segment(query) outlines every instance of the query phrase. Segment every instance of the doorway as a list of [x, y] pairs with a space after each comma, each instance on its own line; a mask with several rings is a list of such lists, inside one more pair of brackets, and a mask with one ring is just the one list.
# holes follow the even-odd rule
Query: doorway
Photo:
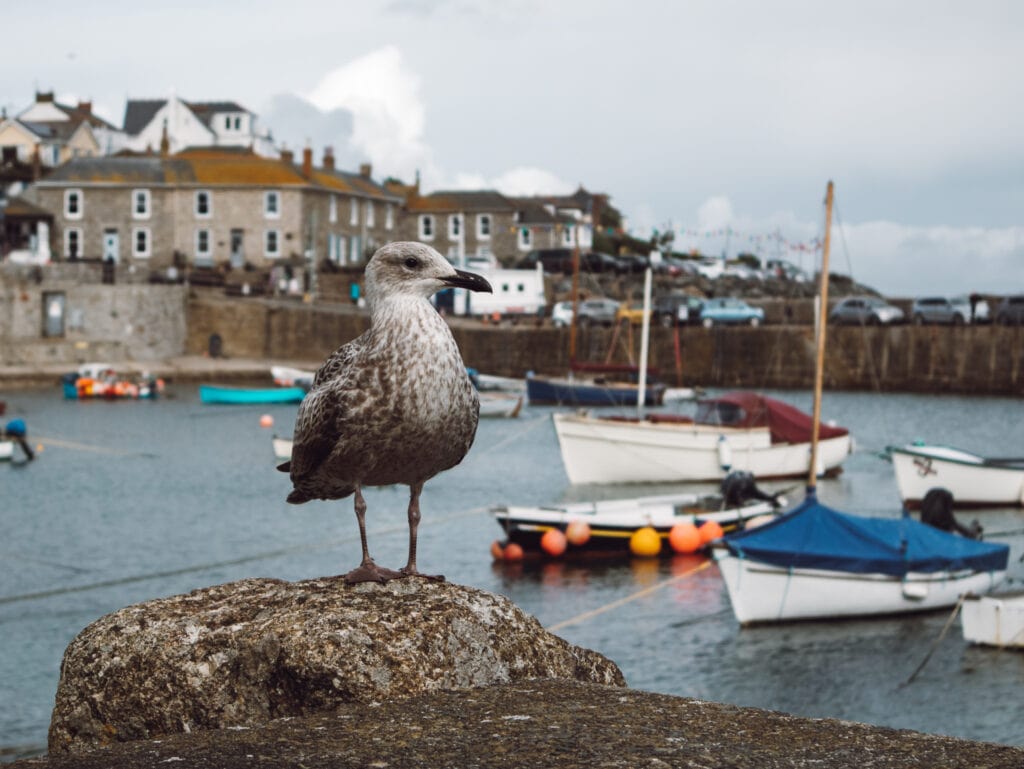
[[104, 262], [108, 261], [119, 262], [119, 237], [117, 229], [105, 229], [103, 235], [103, 247], [102, 258]]

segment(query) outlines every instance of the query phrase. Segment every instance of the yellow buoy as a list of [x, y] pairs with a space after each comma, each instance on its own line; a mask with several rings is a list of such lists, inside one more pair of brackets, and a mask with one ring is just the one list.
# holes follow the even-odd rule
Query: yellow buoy
[[630, 539], [630, 550], [634, 555], [644, 557], [650, 557], [658, 555], [661, 549], [661, 539], [656, 530], [652, 527], [647, 526], [639, 529], [634, 532]]

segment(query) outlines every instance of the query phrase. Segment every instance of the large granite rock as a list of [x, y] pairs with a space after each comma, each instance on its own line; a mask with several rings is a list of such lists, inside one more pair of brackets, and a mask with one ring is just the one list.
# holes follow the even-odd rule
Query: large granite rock
[[197, 730], [259, 725], [276, 718], [309, 714], [353, 702], [380, 702], [441, 690], [465, 689], [545, 677], [624, 686], [625, 680], [617, 666], [599, 653], [576, 647], [551, 634], [505, 598], [466, 587], [417, 579], [347, 586], [339, 577], [292, 583], [267, 579], [251, 579], [132, 606], [103, 617], [82, 631], [65, 652], [49, 734], [50, 753], [74, 752], [100, 745]]

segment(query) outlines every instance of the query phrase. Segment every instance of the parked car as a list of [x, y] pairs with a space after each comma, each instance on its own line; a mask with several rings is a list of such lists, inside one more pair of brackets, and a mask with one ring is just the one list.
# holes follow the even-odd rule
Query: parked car
[[771, 277], [782, 280], [788, 280], [798, 282], [807, 282], [809, 279], [808, 275], [801, 269], [787, 260], [777, 259], [768, 259], [765, 266], [766, 273]]
[[994, 318], [995, 322], [1001, 325], [1024, 325], [1024, 294], [1004, 297], [997, 306]]
[[638, 300], [627, 302], [622, 302], [619, 307], [616, 314], [616, 323], [620, 322], [627, 319], [631, 324], [638, 325], [642, 324], [644, 315], [643, 308], [643, 302]]
[[652, 265], [655, 273], [667, 275], [672, 277], [688, 275], [697, 275], [696, 262], [689, 259], [683, 259], [672, 256], [662, 256], [661, 260], [656, 264]]
[[715, 280], [723, 274], [725, 267], [723, 259], [713, 258], [705, 258], [696, 263], [696, 269], [700, 275], [711, 280]]
[[761, 325], [764, 321], [764, 309], [752, 307], [741, 299], [729, 297], [730, 298], [715, 298], [704, 300], [700, 313], [701, 322], [704, 326], [709, 328], [717, 324], [748, 324], [755, 327]]
[[915, 300], [912, 306], [911, 313], [912, 322], [916, 325], [931, 323], [962, 325], [970, 323], [983, 323], [988, 321], [989, 309], [986, 300], [976, 300], [973, 307], [968, 296], [957, 296], [952, 298], [940, 297], [925, 297]]
[[573, 249], [563, 248], [555, 248], [551, 249], [536, 249], [529, 252], [516, 263], [515, 268], [520, 269], [535, 269], [538, 262], [542, 264], [544, 272], [559, 273], [567, 273], [572, 271], [573, 257]]
[[631, 271], [631, 266], [629, 262], [613, 255], [601, 252], [591, 252], [580, 253], [580, 267], [581, 271], [596, 273], [610, 273], [623, 274]]
[[655, 299], [653, 305], [654, 320], [664, 327], [671, 327], [675, 325], [684, 325], [698, 323], [700, 319], [700, 312], [704, 301], [698, 297], [682, 294], [669, 294]]
[[[596, 297], [579, 301], [579, 327], [586, 327], [592, 324], [611, 326], [616, 322], [620, 303], [616, 300], [603, 297]], [[552, 309], [552, 322], [557, 327], [564, 327], [570, 325], [573, 319], [573, 301], [563, 301], [555, 304]]]
[[852, 296], [845, 298], [833, 307], [829, 315], [829, 322], [835, 324], [890, 325], [904, 322], [904, 314], [901, 309], [892, 305], [877, 297], [865, 296]]

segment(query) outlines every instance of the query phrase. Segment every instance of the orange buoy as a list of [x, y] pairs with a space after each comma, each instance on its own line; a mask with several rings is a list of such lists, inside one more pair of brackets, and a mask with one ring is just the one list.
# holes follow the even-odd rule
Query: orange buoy
[[635, 555], [643, 557], [651, 557], [659, 554], [661, 547], [661, 539], [657, 532], [653, 527], [647, 526], [639, 529], [634, 532], [630, 539], [630, 550]]
[[492, 544], [490, 550], [493, 559], [498, 561], [503, 560], [504, 556], [504, 549], [499, 541], [495, 540]]
[[566, 536], [560, 529], [549, 529], [541, 538], [540, 544], [542, 549], [549, 555], [553, 557], [559, 557], [564, 553], [567, 547], [567, 541]]
[[515, 562], [523, 560], [524, 553], [522, 547], [513, 541], [504, 548], [504, 560], [506, 561]]
[[269, 414], [263, 414], [260, 418], [259, 423], [261, 427], [265, 428], [269, 428], [273, 426], [274, 422], [273, 416]]
[[675, 552], [686, 554], [696, 552], [699, 548], [701, 544], [701, 536], [696, 526], [691, 522], [681, 522], [673, 526], [669, 533], [669, 541], [670, 545]]
[[591, 530], [589, 524], [585, 521], [575, 520], [568, 523], [565, 533], [566, 538], [571, 545], [578, 546], [582, 546], [591, 538]]
[[706, 545], [713, 541], [722, 537], [724, 532], [720, 524], [712, 520], [704, 522], [698, 529], [701, 544]]

